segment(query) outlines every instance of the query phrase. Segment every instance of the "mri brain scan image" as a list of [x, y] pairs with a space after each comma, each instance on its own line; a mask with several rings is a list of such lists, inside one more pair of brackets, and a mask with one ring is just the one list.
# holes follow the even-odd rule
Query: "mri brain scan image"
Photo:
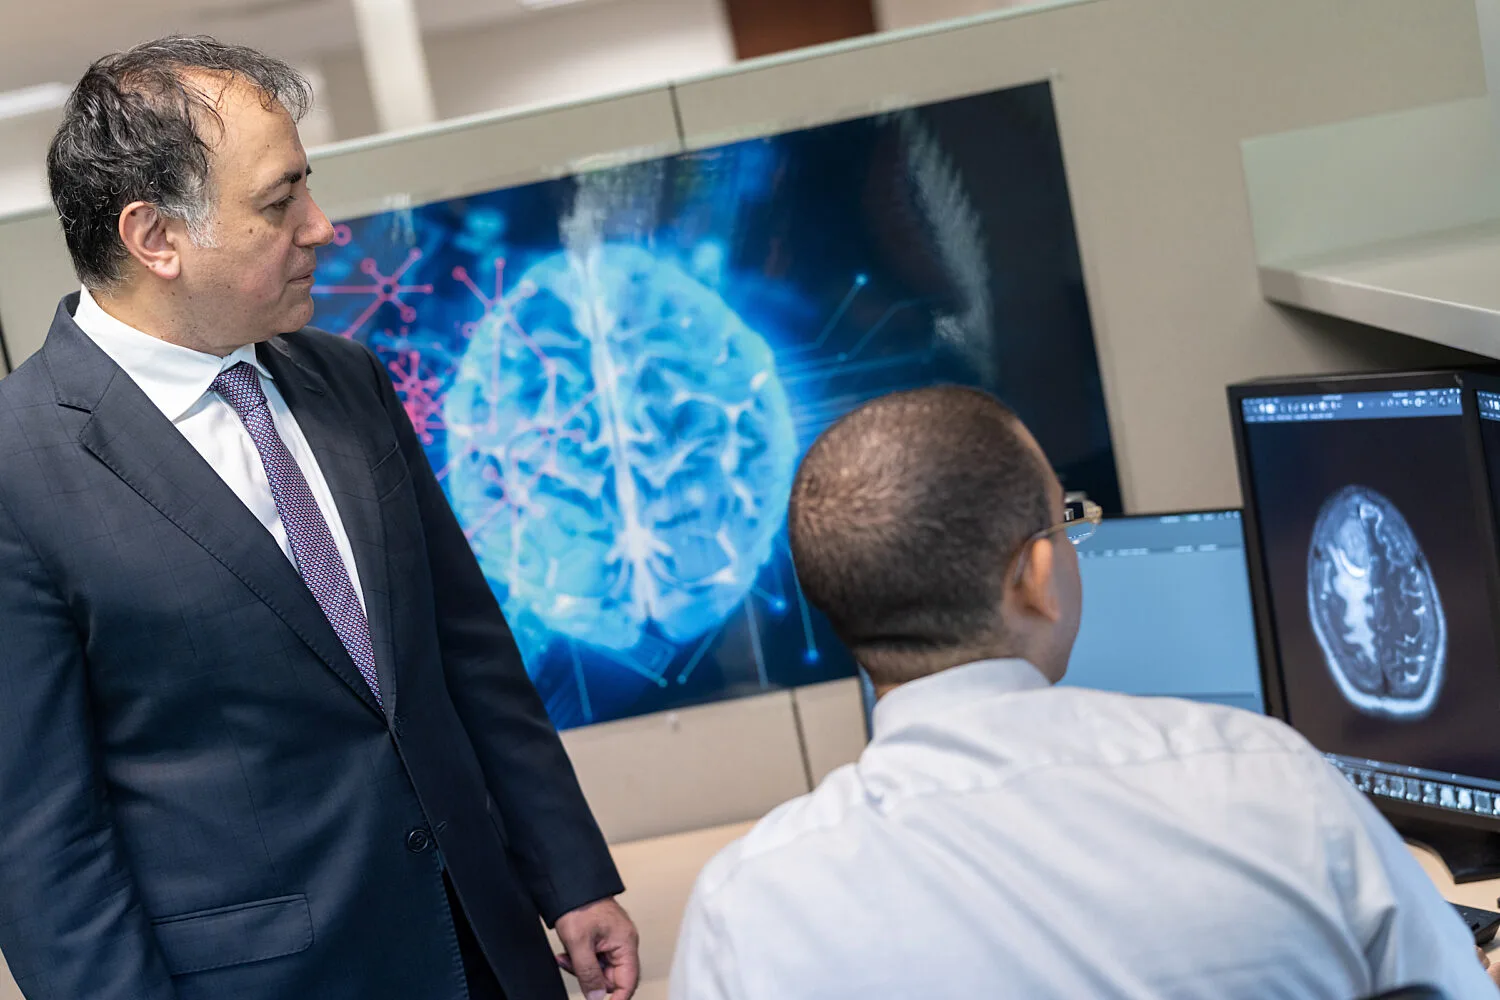
[[1307, 595], [1310, 620], [1333, 678], [1348, 703], [1361, 712], [1372, 716], [1413, 720], [1430, 713], [1442, 688], [1447, 647], [1447, 629], [1439, 592], [1426, 556], [1406, 519], [1388, 498], [1368, 487], [1350, 484], [1326, 499], [1316, 521], [1308, 556]]

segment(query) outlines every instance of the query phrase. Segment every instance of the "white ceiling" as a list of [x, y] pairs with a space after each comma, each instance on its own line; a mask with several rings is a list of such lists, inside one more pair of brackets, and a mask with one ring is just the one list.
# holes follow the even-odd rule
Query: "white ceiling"
[[[358, 45], [350, 0], [0, 0], [0, 92], [43, 82], [74, 82], [93, 58], [143, 40], [174, 32], [211, 34], [222, 39], [252, 45], [294, 62], [309, 60], [324, 52], [346, 51]], [[416, 0], [423, 31], [443, 31], [480, 24], [490, 24], [513, 16], [545, 16], [545, 10], [527, 10], [519, 0]]]

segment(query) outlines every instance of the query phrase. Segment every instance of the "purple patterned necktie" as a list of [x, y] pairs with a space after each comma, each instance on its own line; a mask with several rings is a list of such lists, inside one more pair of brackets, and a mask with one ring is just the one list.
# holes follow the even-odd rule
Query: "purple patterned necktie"
[[256, 368], [242, 361], [221, 372], [209, 387], [234, 409], [255, 444], [270, 486], [276, 509], [289, 538], [298, 570], [378, 702], [382, 703], [368, 622], [331, 533], [302, 472], [276, 430]]

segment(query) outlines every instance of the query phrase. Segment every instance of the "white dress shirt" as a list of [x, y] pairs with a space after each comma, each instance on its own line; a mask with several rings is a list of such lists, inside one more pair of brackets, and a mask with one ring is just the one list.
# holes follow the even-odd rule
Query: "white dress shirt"
[[835, 771], [812, 793], [780, 807], [704, 868], [684, 918], [671, 984], [672, 1000], [899, 998], [1349, 1000], [1420, 980], [1445, 989], [1451, 1000], [1497, 996], [1476, 958], [1471, 936], [1388, 824], [1304, 739], [1277, 721], [1224, 707], [1053, 687], [1025, 661], [973, 663], [901, 686], [877, 703], [874, 738], [858, 762]]
[[364, 600], [350, 542], [317, 459], [269, 373], [256, 357], [254, 345], [248, 345], [223, 358], [175, 345], [144, 333], [105, 313], [85, 287], [73, 318], [81, 330], [123, 370], [177, 429], [272, 536], [295, 566], [293, 550], [277, 511], [269, 482], [255, 444], [235, 411], [209, 387], [220, 372], [243, 360], [257, 368], [276, 430], [301, 470], [328, 526], [362, 606]]

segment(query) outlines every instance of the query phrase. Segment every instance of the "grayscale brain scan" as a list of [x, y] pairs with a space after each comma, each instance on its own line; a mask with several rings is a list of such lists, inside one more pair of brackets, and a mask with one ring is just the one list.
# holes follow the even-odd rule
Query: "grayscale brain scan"
[[1349, 484], [1329, 497], [1319, 510], [1308, 554], [1307, 597], [1310, 619], [1330, 672], [1344, 698], [1357, 710], [1371, 716], [1409, 720], [1421, 719], [1431, 712], [1443, 685], [1448, 632], [1439, 592], [1428, 561], [1405, 517], [1386, 496], [1368, 487]]

